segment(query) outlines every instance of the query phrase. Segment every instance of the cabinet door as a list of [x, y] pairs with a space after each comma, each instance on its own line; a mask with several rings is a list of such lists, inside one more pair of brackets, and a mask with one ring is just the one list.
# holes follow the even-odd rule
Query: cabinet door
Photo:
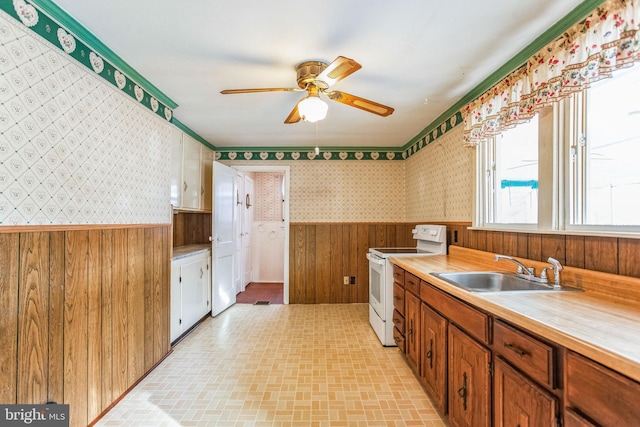
[[201, 312], [203, 316], [211, 311], [211, 256], [207, 256], [207, 257], [203, 259], [204, 275], [202, 281], [202, 293]]
[[181, 325], [182, 305], [181, 287], [180, 278], [180, 264], [176, 261], [172, 261], [171, 266], [171, 282], [170, 325], [170, 341], [173, 342], [181, 335], [182, 331]]
[[182, 135], [180, 131], [173, 128], [171, 136], [171, 175], [170, 186], [171, 204], [176, 208], [181, 207], [182, 197], [182, 187], [183, 181], [182, 176], [183, 146]]
[[201, 162], [201, 144], [189, 136], [183, 133], [183, 166], [182, 207], [186, 209], [201, 209], [201, 174], [200, 170]]
[[544, 427], [556, 425], [556, 399], [547, 392], [519, 373], [500, 358], [496, 358], [494, 388], [495, 427]]
[[455, 427], [479, 427], [490, 426], [490, 380], [489, 365], [491, 358], [491, 352], [452, 324], [448, 325], [448, 392], [449, 420], [451, 425]]
[[187, 330], [206, 314], [203, 310], [203, 295], [205, 295], [204, 285], [206, 264], [203, 262], [203, 258], [199, 256], [193, 256], [186, 262], [181, 267], [180, 271], [182, 287], [182, 327], [183, 331]]
[[206, 211], [212, 211], [212, 172], [214, 157], [214, 152], [201, 144], [201, 208]]
[[446, 354], [447, 346], [447, 320], [441, 316], [425, 304], [421, 304], [421, 323], [420, 327], [421, 333], [421, 350], [420, 354], [421, 376], [432, 397], [436, 402], [441, 413], [446, 413], [446, 396], [447, 358]]
[[421, 303], [418, 297], [409, 292], [405, 292], [405, 325], [406, 331], [405, 336], [406, 356], [409, 363], [416, 373], [419, 373], [419, 367], [420, 317], [420, 307]]

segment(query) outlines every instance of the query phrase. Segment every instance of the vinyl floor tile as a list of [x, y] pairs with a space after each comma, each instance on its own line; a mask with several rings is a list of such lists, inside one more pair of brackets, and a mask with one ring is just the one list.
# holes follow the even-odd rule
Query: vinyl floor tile
[[382, 347], [368, 323], [368, 304], [270, 305], [263, 306], [236, 304], [215, 318], [208, 318], [176, 346], [168, 357], [95, 425], [100, 426], [158, 426], [275, 427], [308, 426], [327, 427], [357, 427], [446, 426], [397, 349]]

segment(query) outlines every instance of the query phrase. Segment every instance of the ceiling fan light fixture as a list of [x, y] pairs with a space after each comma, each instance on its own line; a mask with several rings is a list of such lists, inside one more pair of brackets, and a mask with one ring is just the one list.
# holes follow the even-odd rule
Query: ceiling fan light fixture
[[304, 120], [308, 122], [316, 122], [325, 118], [328, 110], [328, 105], [323, 101], [316, 95], [310, 95], [302, 99], [298, 104], [298, 110], [300, 117]]

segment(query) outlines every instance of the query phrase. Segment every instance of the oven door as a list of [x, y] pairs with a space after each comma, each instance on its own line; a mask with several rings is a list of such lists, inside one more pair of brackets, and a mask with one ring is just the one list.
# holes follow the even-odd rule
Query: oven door
[[386, 260], [370, 253], [367, 253], [367, 258], [369, 261], [369, 303], [383, 321], [385, 320], [385, 311], [384, 307], [385, 301], [385, 278]]

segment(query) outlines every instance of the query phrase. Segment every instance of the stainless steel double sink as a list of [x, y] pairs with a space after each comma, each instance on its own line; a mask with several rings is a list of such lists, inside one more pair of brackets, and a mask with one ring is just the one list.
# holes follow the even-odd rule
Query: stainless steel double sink
[[552, 284], [548, 284], [536, 282], [518, 277], [514, 273], [506, 272], [498, 272], [474, 271], [472, 272], [453, 272], [431, 273], [432, 275], [460, 288], [473, 292], [501, 292], [524, 291], [541, 291], [552, 292], [575, 291], [580, 291], [580, 289], [563, 286], [559, 288], [554, 288]]

